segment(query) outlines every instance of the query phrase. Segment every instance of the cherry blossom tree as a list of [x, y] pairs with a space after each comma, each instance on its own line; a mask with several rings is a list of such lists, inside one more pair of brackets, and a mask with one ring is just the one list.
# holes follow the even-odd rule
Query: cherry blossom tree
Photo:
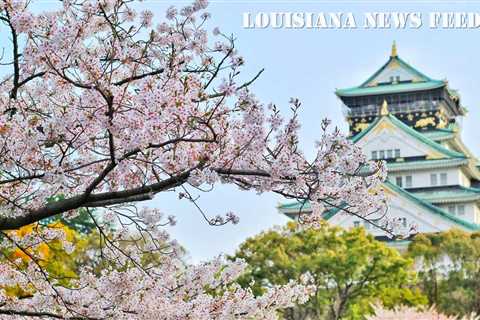
[[[317, 142], [315, 159], [307, 160], [299, 148], [299, 100], [290, 100], [291, 115], [284, 119], [276, 105], [263, 105], [249, 89], [261, 73], [244, 78], [240, 70], [245, 61], [237, 52], [234, 39], [215, 27], [211, 34], [205, 26], [210, 17], [206, 1], [200, 0], [179, 10], [173, 7], [154, 23], [152, 11], [135, 11], [135, 3], [127, 0], [63, 0], [55, 11], [34, 13], [26, 0], [0, 0], [1, 44], [7, 44], [1, 53], [0, 80], [0, 225], [2, 247], [21, 249], [31, 260], [27, 268], [20, 269], [17, 261], [9, 260], [0, 266], [0, 288], [17, 285], [31, 291], [31, 296], [20, 299], [0, 293], [0, 315], [6, 318], [32, 316], [58, 318], [153, 318], [160, 313], [167, 319], [190, 319], [273, 318], [276, 310], [307, 298], [309, 285], [295, 283], [270, 289], [263, 297], [256, 297], [232, 283], [243, 269], [242, 261], [226, 262], [221, 258], [202, 265], [186, 266], [177, 258], [178, 246], [167, 237], [164, 227], [175, 222], [173, 217], [166, 217], [157, 209], [142, 208], [137, 205], [161, 192], [176, 192], [179, 198], [194, 203], [211, 226], [238, 222], [238, 217], [229, 211], [223, 216], [210, 217], [197, 206], [195, 192], [211, 191], [217, 183], [235, 184], [241, 189], [276, 193], [289, 198], [312, 202], [314, 212], [304, 222], [314, 225], [326, 208], [336, 207], [363, 218], [381, 209], [384, 202], [379, 186], [385, 175], [383, 164], [367, 162], [361, 151], [327, 121], [321, 121], [322, 134]], [[62, 286], [43, 269], [32, 248], [64, 236], [42, 221], [53, 218], [74, 219], [81, 210], [86, 211], [97, 228], [104, 247], [99, 257], [112, 262], [99, 276], [87, 269], [67, 287]], [[145, 265], [141, 260], [144, 250], [157, 251], [164, 256], [158, 265]], [[8, 231], [35, 223], [36, 236], [20, 237]]]
[[416, 310], [415, 308], [407, 307], [398, 308], [394, 310], [389, 310], [378, 307], [376, 310], [376, 315], [367, 317], [368, 320], [397, 320], [401, 319], [410, 320], [478, 320], [479, 318], [473, 314], [471, 315], [460, 318], [455, 316], [449, 316], [442, 314], [438, 312], [433, 308], [426, 310]]

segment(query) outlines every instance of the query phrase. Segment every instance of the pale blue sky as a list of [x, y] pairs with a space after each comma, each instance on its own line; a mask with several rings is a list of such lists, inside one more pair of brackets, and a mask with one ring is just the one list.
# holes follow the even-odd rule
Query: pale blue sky
[[[480, 30], [432, 30], [426, 27], [415, 30], [322, 30], [242, 29], [242, 13], [247, 12], [352, 12], [360, 16], [365, 12], [384, 11], [420, 11], [424, 16], [433, 11], [480, 11], [480, 1], [287, 1], [211, 1], [208, 11], [213, 14], [207, 28], [219, 27], [224, 33], [234, 33], [238, 39], [236, 46], [247, 61], [244, 74], [246, 80], [264, 67], [265, 71], [252, 87], [256, 93], [265, 103], [274, 102], [284, 111], [288, 111], [287, 103], [290, 97], [299, 97], [304, 104], [300, 118], [302, 143], [307, 154], [313, 154], [313, 143], [320, 133], [319, 125], [321, 118], [328, 117], [343, 130], [347, 130], [340, 103], [334, 94], [335, 88], [358, 85], [384, 63], [388, 58], [392, 41], [396, 39], [400, 57], [431, 77], [438, 79], [448, 78], [451, 87], [459, 90], [463, 103], [470, 111], [464, 122], [463, 136], [466, 143], [476, 154], [480, 154], [478, 123], [480, 116], [480, 89], [478, 79], [480, 75], [480, 62], [478, 58], [480, 47]], [[200, 205], [211, 216], [232, 210], [240, 216], [240, 223], [235, 226], [212, 227], [207, 225], [193, 206], [185, 201], [179, 201], [173, 193], [159, 195], [148, 204], [178, 217], [178, 224], [169, 231], [189, 252], [192, 261], [205, 260], [221, 253], [233, 253], [235, 249], [244, 239], [272, 226], [283, 224], [288, 220], [277, 213], [275, 207], [283, 199], [271, 194], [256, 195], [252, 192], [243, 192], [229, 186], [221, 186], [213, 192], [201, 195]], [[190, 1], [161, 1], [145, 0], [140, 7], [147, 7], [162, 19], [166, 8], [171, 5], [185, 6]], [[53, 8], [55, 1], [36, 1], [37, 10]]]

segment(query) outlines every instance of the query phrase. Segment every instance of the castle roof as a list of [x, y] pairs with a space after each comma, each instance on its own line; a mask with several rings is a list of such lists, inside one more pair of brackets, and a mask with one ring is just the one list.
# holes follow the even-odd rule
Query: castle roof
[[385, 112], [378, 117], [365, 129], [358, 134], [352, 137], [351, 139], [353, 143], [356, 143], [377, 127], [384, 125], [387, 123], [399, 129], [407, 134], [413, 138], [427, 145], [447, 158], [466, 158], [465, 154], [452, 150], [448, 149], [421, 133], [407, 125], [400, 120], [392, 114], [388, 112]]
[[[421, 143], [425, 145], [436, 153], [436, 157], [431, 159], [420, 159], [390, 162], [387, 163], [388, 172], [403, 171], [422, 170], [436, 168], [468, 166], [469, 162], [469, 158], [463, 153], [448, 149], [431, 138], [440, 139], [447, 135], [455, 134], [456, 130], [452, 127], [436, 130], [435, 134], [431, 133], [427, 136], [422, 133], [417, 131], [404, 123], [388, 111], [388, 104], [384, 102], [379, 115], [369, 126], [358, 134], [351, 138], [352, 143], [357, 143], [370, 133], [383, 128], [395, 128], [400, 130]], [[458, 226], [471, 231], [480, 230], [480, 226], [463, 220], [432, 204], [452, 200], [449, 202], [480, 201], [480, 189], [474, 188], [459, 187], [447, 190], [418, 190], [418, 192], [410, 192], [393, 184], [387, 180], [383, 184], [385, 189], [392, 191], [400, 197], [412, 202], [422, 207], [439, 218], [448, 220]], [[302, 212], [311, 212], [311, 207], [309, 201], [297, 201], [289, 203], [282, 204], [277, 207], [280, 212], [292, 217]], [[334, 208], [326, 211], [322, 217], [328, 220], [337, 214], [342, 208]]]
[[467, 187], [459, 186], [448, 186], [450, 187], [431, 188], [427, 188], [424, 190], [416, 191], [414, 192], [415, 196], [431, 203], [437, 204], [448, 203], [462, 203], [480, 200], [480, 189], [478, 188]]
[[419, 91], [430, 90], [447, 86], [447, 81], [433, 79], [427, 76], [403, 60], [398, 56], [396, 46], [394, 41], [391, 54], [386, 63], [365, 81], [359, 86], [341, 89], [337, 89], [335, 93], [340, 97], [348, 97], [386, 94]]
[[[445, 219], [451, 222], [457, 226], [470, 231], [476, 231], [480, 230], [480, 226], [476, 224], [468, 222], [451, 214], [440, 208], [435, 206], [412, 193], [409, 192], [388, 181], [383, 182], [383, 187], [391, 191], [399, 196], [416, 204], [427, 210], [429, 212], [443, 219]], [[292, 216], [293, 215], [297, 215], [301, 213], [307, 213], [311, 212], [311, 207], [309, 201], [297, 201], [280, 205], [276, 207], [281, 213]], [[328, 210], [323, 214], [323, 218], [327, 220], [330, 219], [342, 210], [341, 208], [335, 208]], [[473, 189], [472, 187], [467, 189]]]
[[455, 138], [459, 131], [458, 125], [454, 124], [455, 123], [451, 123], [445, 128], [437, 128], [426, 131], [422, 133], [423, 135], [432, 140], [437, 141], [442, 141], [451, 139]]
[[446, 159], [428, 159], [422, 160], [408, 161], [388, 162], [387, 165], [388, 172], [409, 171], [421, 170], [430, 169], [444, 168], [457, 167], [470, 164], [467, 158], [448, 158]]

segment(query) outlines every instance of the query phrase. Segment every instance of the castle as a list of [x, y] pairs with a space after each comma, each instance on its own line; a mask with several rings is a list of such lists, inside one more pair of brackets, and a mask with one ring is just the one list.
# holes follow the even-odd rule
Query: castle
[[[480, 167], [476, 158], [464, 144], [461, 138], [461, 120], [466, 114], [466, 110], [461, 104], [460, 97], [456, 91], [450, 88], [447, 81], [432, 79], [411, 66], [399, 57], [394, 42], [389, 60], [364, 82], [359, 86], [336, 90], [336, 95], [342, 102], [349, 127], [350, 139], [361, 148], [368, 159], [386, 161], [389, 176], [383, 186], [388, 200], [388, 215], [390, 219], [395, 219], [406, 228], [414, 225], [417, 232], [436, 232], [457, 228], [467, 231], [480, 230]], [[330, 210], [323, 215], [332, 224], [348, 228], [362, 226], [379, 239], [386, 239], [387, 233], [364, 220], [347, 214], [342, 214], [341, 210]], [[278, 205], [278, 211], [294, 219], [300, 211], [308, 213], [310, 205], [294, 202]]]

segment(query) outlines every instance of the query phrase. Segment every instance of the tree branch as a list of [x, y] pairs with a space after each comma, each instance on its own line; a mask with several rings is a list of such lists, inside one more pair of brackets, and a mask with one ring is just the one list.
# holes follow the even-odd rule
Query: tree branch
[[147, 195], [151, 196], [159, 192], [170, 189], [185, 183], [192, 171], [198, 167], [195, 167], [185, 172], [164, 180], [160, 182], [140, 187], [122, 191], [98, 193], [99, 194], [92, 194], [87, 197], [83, 194], [66, 199], [47, 204], [40, 208], [31, 210], [26, 214], [22, 216], [6, 217], [0, 217], [0, 230], [6, 230], [17, 229], [21, 227], [41, 220], [52, 216], [83, 207], [97, 207], [110, 204], [124, 203], [128, 201], [139, 201], [142, 195], [146, 196]]
[[5, 8], [5, 14], [8, 19], [3, 19], [8, 25], [10, 29], [12, 37], [13, 62], [14, 71], [13, 78], [13, 87], [10, 93], [10, 99], [17, 99], [17, 93], [19, 85], [20, 71], [19, 62], [18, 41], [18, 37], [16, 31], [11, 22], [10, 12]]
[[139, 80], [148, 76], [151, 76], [160, 74], [164, 72], [164, 70], [163, 68], [147, 73], [146, 73], [139, 75], [133, 76], [114, 83], [114, 85], [120, 86], [126, 83], [131, 82], [137, 80]]

